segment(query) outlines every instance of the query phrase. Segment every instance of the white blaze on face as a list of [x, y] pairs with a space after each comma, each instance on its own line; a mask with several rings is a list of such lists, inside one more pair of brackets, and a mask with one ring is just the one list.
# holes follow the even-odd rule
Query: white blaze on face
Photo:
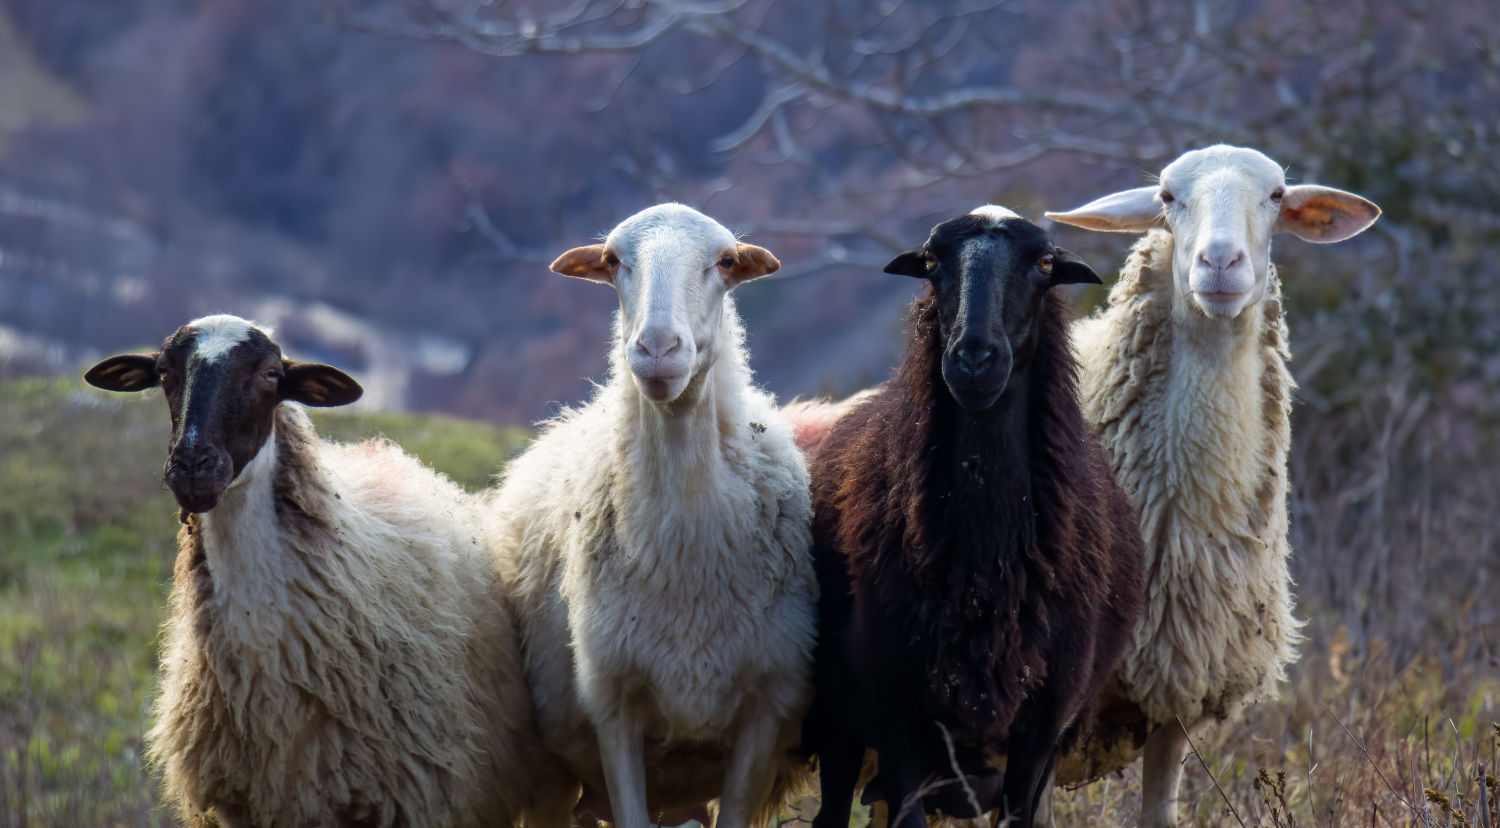
[[1021, 218], [1018, 214], [1007, 208], [998, 205], [988, 204], [974, 208], [971, 214], [988, 220], [993, 225], [997, 225], [1006, 219]]
[[[208, 363], [212, 363], [219, 359], [248, 338], [252, 329], [259, 327], [245, 319], [227, 314], [217, 314], [200, 318], [189, 323], [187, 327], [196, 330], [193, 353]], [[271, 330], [260, 326], [260, 329], [267, 337], [271, 339]]]

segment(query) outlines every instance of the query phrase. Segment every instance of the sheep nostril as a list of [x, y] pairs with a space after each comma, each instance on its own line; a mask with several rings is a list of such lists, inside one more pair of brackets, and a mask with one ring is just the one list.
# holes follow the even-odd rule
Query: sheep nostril
[[649, 332], [636, 337], [634, 345], [636, 350], [649, 357], [659, 359], [667, 356], [677, 351], [682, 345], [682, 337], [676, 334], [668, 335], [653, 335]]
[[995, 353], [994, 347], [980, 345], [974, 346], [964, 345], [957, 350], [956, 355], [962, 367], [971, 374], [978, 374], [992, 361]]

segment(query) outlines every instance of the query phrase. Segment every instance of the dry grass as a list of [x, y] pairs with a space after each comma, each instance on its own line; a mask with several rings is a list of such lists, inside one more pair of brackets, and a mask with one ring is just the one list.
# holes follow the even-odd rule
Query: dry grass
[[[1200, 757], [1188, 757], [1181, 813], [1184, 825], [1500, 827], [1495, 778], [1500, 759], [1500, 668], [1494, 645], [1500, 635], [1495, 506], [1500, 499], [1491, 429], [1452, 423], [1454, 414], [1402, 381], [1387, 379], [1346, 405], [1299, 409], [1292, 503], [1300, 615], [1308, 619], [1307, 642], [1279, 699], [1253, 706], [1235, 721], [1193, 735]], [[0, 637], [0, 826], [168, 825], [156, 804], [153, 779], [139, 761], [175, 530], [170, 499], [156, 482], [166, 430], [158, 399], [127, 403], [56, 381], [0, 384]], [[382, 431], [471, 487], [481, 486], [524, 436], [440, 418], [322, 416], [319, 427], [346, 440]], [[1133, 825], [1139, 804], [1139, 770], [1132, 770], [1056, 798], [1059, 826]], [[857, 810], [857, 824], [869, 822], [868, 810]]]

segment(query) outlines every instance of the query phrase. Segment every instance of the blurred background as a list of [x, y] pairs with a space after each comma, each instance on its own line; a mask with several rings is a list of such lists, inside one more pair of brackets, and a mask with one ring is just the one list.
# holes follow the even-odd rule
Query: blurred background
[[[1187, 781], [1196, 824], [1409, 824], [1458, 812], [1477, 822], [1500, 738], [1500, 543], [1500, 12], [1492, 0], [1058, 0], [483, 0], [0, 0], [0, 764], [0, 825], [154, 824], [163, 820], [139, 753], [176, 526], [157, 481], [167, 422], [158, 400], [129, 403], [81, 389], [77, 377], [93, 358], [151, 346], [192, 317], [223, 310], [273, 324], [290, 356], [336, 363], [367, 385], [362, 414], [322, 416], [319, 427], [348, 439], [383, 433], [475, 488], [526, 439], [528, 424], [586, 396], [603, 371], [614, 292], [548, 273], [547, 262], [651, 203], [680, 199], [779, 255], [783, 272], [737, 291], [758, 379], [781, 397], [847, 393], [885, 378], [899, 348], [902, 313], [919, 286], [878, 268], [944, 218], [992, 200], [1032, 217], [1141, 184], [1183, 150], [1220, 142], [1258, 147], [1287, 168], [1288, 179], [1358, 191], [1386, 211], [1372, 231], [1333, 247], [1278, 240], [1298, 384], [1291, 496], [1299, 605], [1310, 638], [1284, 697], [1206, 739]], [[1138, 784], [1131, 776], [1071, 794], [1061, 819], [1129, 824]], [[1057, 227], [1054, 234], [1111, 280], [1132, 238]], [[1080, 313], [1104, 301], [1104, 287], [1077, 293]]]

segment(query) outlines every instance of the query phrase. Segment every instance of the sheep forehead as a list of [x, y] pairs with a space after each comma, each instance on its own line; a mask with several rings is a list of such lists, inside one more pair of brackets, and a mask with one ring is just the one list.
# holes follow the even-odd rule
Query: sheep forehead
[[1258, 150], [1224, 145], [1218, 145], [1185, 153], [1166, 167], [1161, 174], [1162, 187], [1176, 194], [1186, 196], [1206, 188], [1216, 191], [1233, 190], [1259, 199], [1284, 182], [1284, 174], [1280, 166]]
[[1003, 220], [1022, 218], [1017, 213], [1005, 207], [993, 204], [986, 204], [973, 209], [969, 214], [986, 220], [992, 225], [999, 225]]
[[193, 343], [193, 354], [208, 363], [214, 363], [222, 358], [240, 344], [249, 340], [254, 332], [258, 331], [269, 341], [272, 337], [272, 330], [239, 317], [226, 314], [218, 314], [198, 318], [184, 327], [194, 332]]
[[648, 208], [628, 218], [611, 231], [605, 245], [622, 257], [628, 259], [650, 247], [654, 252], [676, 255], [692, 255], [701, 253], [705, 258], [717, 252], [717, 248], [734, 247], [735, 237], [717, 221], [686, 205], [667, 203]]

